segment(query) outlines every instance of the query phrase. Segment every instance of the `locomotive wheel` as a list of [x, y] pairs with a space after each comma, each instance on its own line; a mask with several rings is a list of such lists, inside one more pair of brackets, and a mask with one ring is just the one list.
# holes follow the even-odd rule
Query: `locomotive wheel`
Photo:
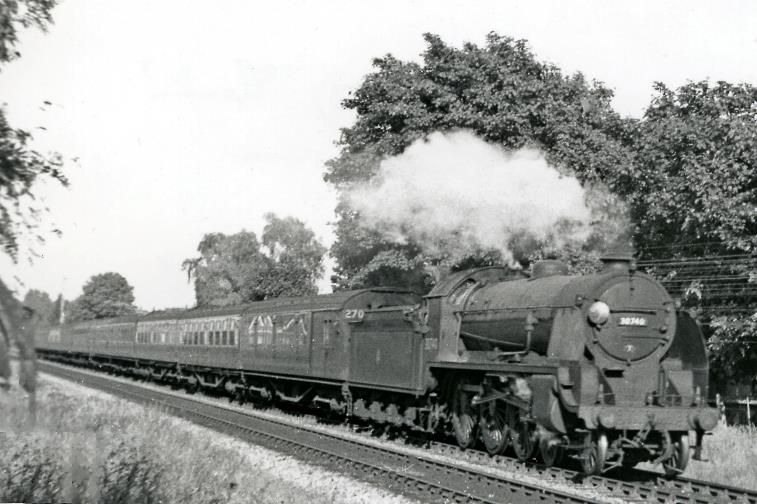
[[539, 446], [540, 454], [544, 463], [550, 467], [561, 463], [563, 457], [564, 451], [557, 436], [551, 435], [545, 435], [540, 439]]
[[475, 442], [476, 438], [475, 434], [476, 428], [476, 424], [471, 415], [466, 412], [453, 413], [452, 422], [456, 439], [459, 446], [464, 449], [470, 448]]
[[688, 433], [672, 433], [669, 438], [672, 445], [671, 455], [667, 460], [663, 461], [663, 465], [666, 475], [672, 477], [681, 474], [685, 469], [688, 463], [690, 454], [689, 451], [690, 446], [689, 444]]
[[607, 456], [608, 442], [606, 435], [603, 433], [588, 433], [585, 439], [585, 446], [581, 455], [581, 465], [583, 472], [587, 475], [600, 475], [604, 468]]
[[509, 428], [506, 423], [505, 414], [503, 410], [497, 406], [495, 402], [481, 405], [481, 411], [479, 425], [482, 440], [487, 451], [490, 455], [497, 455], [502, 453], [507, 449], [510, 438]]
[[536, 436], [536, 432], [526, 420], [521, 417], [520, 411], [514, 408], [508, 408], [510, 413], [508, 419], [508, 423], [510, 427], [510, 433], [513, 449], [519, 461], [526, 461], [532, 458], [535, 454], [537, 447]]

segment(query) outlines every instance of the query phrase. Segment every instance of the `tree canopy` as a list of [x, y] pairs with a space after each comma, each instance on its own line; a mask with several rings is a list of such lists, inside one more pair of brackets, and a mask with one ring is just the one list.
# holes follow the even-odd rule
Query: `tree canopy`
[[67, 316], [67, 321], [72, 322], [123, 316], [135, 313], [133, 288], [123, 276], [113, 271], [92, 276], [83, 287], [83, 293], [70, 304]]
[[[369, 180], [374, 176], [382, 159], [402, 153], [412, 142], [433, 132], [467, 128], [486, 141], [511, 149], [533, 145], [544, 151], [550, 163], [564, 168], [583, 182], [606, 181], [608, 173], [633, 170], [633, 121], [622, 119], [610, 106], [612, 91], [598, 82], [589, 83], [581, 74], [566, 76], [554, 65], [538, 61], [525, 42], [491, 33], [484, 48], [468, 43], [460, 49], [448, 46], [436, 35], [425, 34], [427, 48], [423, 55], [423, 63], [403, 62], [390, 55], [374, 60], [375, 72], [368, 75], [358, 89], [342, 105], [356, 112], [357, 118], [352, 126], [342, 129], [339, 155], [327, 163], [326, 181], [334, 185], [342, 196], [351, 185]], [[337, 206], [336, 239], [331, 251], [338, 263], [334, 280], [336, 288], [356, 284], [351, 280], [358, 277], [362, 285], [378, 284], [390, 280], [417, 287], [424, 276], [418, 256], [423, 253], [413, 242], [400, 245], [389, 243], [378, 234], [359, 225], [360, 217], [342, 198]]]
[[618, 185], [618, 189], [632, 201], [634, 220], [637, 224], [636, 240], [641, 251], [650, 256], [668, 253], [670, 245], [702, 243], [697, 252], [708, 253], [708, 243], [717, 250], [726, 249], [747, 252], [757, 251], [757, 117], [757, 88], [747, 84], [711, 83], [703, 81], [690, 83], [672, 91], [660, 82], [655, 85], [656, 94], [639, 125], [635, 146], [637, 170]]
[[199, 257], [186, 259], [181, 266], [194, 281], [196, 300], [199, 306], [209, 305], [224, 306], [260, 300], [272, 297], [305, 295], [317, 293], [316, 283], [323, 271], [323, 256], [326, 250], [302, 221], [291, 217], [280, 218], [271, 213], [265, 215], [266, 223], [260, 241], [254, 232], [242, 231], [232, 235], [217, 233], [205, 234], [198, 247]]
[[[35, 234], [38, 241], [44, 241], [44, 236], [37, 233], [45, 207], [40, 205], [33, 197], [33, 191], [38, 180], [47, 178], [55, 180], [65, 185], [69, 184], [61, 170], [62, 164], [61, 157], [56, 154], [44, 156], [30, 147], [31, 136], [29, 132], [11, 127], [7, 120], [5, 111], [0, 107], [0, 248], [14, 260], [18, 260], [19, 246], [19, 237], [30, 233]], [[16, 50], [17, 34], [21, 28], [33, 26], [43, 29], [52, 22], [51, 11], [56, 4], [56, 0], [0, 0], [0, 65], [7, 63], [21, 54]]]

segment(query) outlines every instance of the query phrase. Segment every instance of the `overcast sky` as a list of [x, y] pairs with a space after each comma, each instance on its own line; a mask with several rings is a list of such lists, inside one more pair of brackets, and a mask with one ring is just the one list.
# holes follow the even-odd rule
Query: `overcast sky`
[[606, 2], [464, 1], [301, 2], [200, 1], [176, 0], [143, 1], [64, 0], [53, 12], [55, 23], [46, 35], [32, 30], [22, 35], [21, 58], [3, 68], [0, 74], [0, 97], [14, 126], [35, 129], [40, 148], [56, 150], [70, 160], [65, 169], [71, 188], [39, 187], [53, 213], [47, 221], [63, 230], [62, 238], [51, 236], [32, 265], [0, 258], [0, 276], [20, 291], [36, 288], [73, 299], [91, 274], [118, 271], [135, 287], [136, 304], [147, 309], [194, 304], [194, 293], [179, 265], [194, 254], [204, 232], [262, 231], [264, 212], [296, 216], [307, 222], [328, 246], [333, 239], [329, 222], [334, 221], [334, 193], [322, 181], [323, 163], [335, 155], [339, 130], [355, 118], [339, 104], [371, 69], [371, 58], [389, 53], [403, 59], [417, 59], [424, 48], [422, 32], [438, 33], [449, 44], [482, 43], [489, 30], [527, 40], [539, 58], [604, 82], [615, 91], [615, 108], [624, 115], [639, 117], [650, 99], [654, 80], [673, 87], [704, 78], [757, 84], [757, 1]]

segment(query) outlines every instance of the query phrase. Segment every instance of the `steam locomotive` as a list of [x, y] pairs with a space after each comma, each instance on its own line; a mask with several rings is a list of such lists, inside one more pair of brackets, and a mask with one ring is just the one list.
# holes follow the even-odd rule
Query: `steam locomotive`
[[375, 288], [308, 297], [269, 300], [233, 307], [156, 312], [144, 316], [92, 321], [55, 327], [37, 334], [38, 353], [46, 359], [94, 367], [185, 388], [227, 394], [238, 400], [301, 405], [376, 424], [450, 435], [463, 449], [481, 444], [491, 455], [511, 451], [522, 461], [537, 457], [550, 466], [567, 456], [576, 460], [586, 474], [596, 474], [615, 467], [629, 467], [645, 460], [662, 464], [667, 474], [676, 476], [685, 470], [692, 445], [698, 457], [704, 433], [717, 425], [717, 411], [707, 406], [708, 362], [702, 333], [689, 315], [676, 310], [675, 302], [654, 279], [636, 270], [630, 257], [605, 257], [603, 272], [571, 277], [563, 264], [549, 259], [535, 265], [531, 275], [499, 266], [457, 272], [440, 281], [425, 298], [401, 289]]

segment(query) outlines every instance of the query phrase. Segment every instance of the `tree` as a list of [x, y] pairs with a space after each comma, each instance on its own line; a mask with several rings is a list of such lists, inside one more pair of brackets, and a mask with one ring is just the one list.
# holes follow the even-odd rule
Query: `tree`
[[749, 317], [722, 316], [713, 318], [711, 325], [712, 334], [708, 341], [708, 345], [713, 372], [719, 384], [724, 384], [728, 381], [746, 383], [753, 387], [755, 383], [755, 370], [757, 366], [757, 311]]
[[[66, 186], [68, 182], [61, 170], [62, 163], [60, 155], [44, 156], [30, 147], [31, 136], [29, 132], [11, 127], [6, 118], [4, 109], [0, 110], [0, 246], [14, 261], [18, 259], [19, 245], [19, 236], [30, 233], [36, 234], [37, 241], [44, 241], [44, 237], [37, 232], [43, 215], [46, 209], [33, 199], [33, 190], [37, 181], [46, 178], [55, 180]], [[57, 2], [53, 0], [0, 0], [0, 64], [6, 63], [20, 55], [15, 48], [17, 41], [17, 33], [20, 28], [34, 26], [44, 30], [51, 21], [50, 11]]]
[[757, 112], [757, 88], [747, 84], [735, 85], [720, 81], [714, 85], [704, 81], [690, 83], [673, 92], [660, 82], [655, 85], [656, 95], [644, 114], [636, 144], [638, 170], [621, 177], [616, 187], [632, 204], [634, 221], [638, 224], [635, 238], [640, 249], [650, 256], [668, 253], [671, 245], [700, 243], [697, 253], [709, 253], [708, 249], [752, 252], [757, 250]]
[[133, 288], [123, 276], [113, 271], [92, 276], [83, 287], [83, 293], [71, 303], [68, 321], [72, 322], [122, 316], [135, 313]]
[[26, 294], [23, 301], [23, 305], [27, 306], [33, 309], [41, 320], [46, 323], [50, 320], [54, 310], [54, 305], [49, 295], [45, 292], [35, 289], [31, 289]]
[[421, 64], [403, 62], [390, 55], [374, 60], [375, 72], [367, 76], [359, 88], [343, 102], [343, 107], [356, 111], [357, 119], [353, 125], [342, 130], [339, 143], [342, 148], [339, 155], [328, 162], [325, 180], [335, 186], [341, 197], [337, 207], [336, 240], [330, 252], [338, 263], [334, 280], [336, 287], [354, 286], [356, 277], [361, 285], [370, 285], [390, 279], [409, 286], [429, 285], [423, 274], [424, 253], [413, 242], [399, 245], [388, 242], [378, 233], [360, 226], [360, 215], [347, 204], [343, 195], [352, 185], [372, 179], [382, 159], [400, 154], [416, 140], [436, 131], [471, 130], [486, 141], [511, 149], [532, 145], [546, 152], [548, 161], [576, 175], [582, 183], [607, 181], [610, 174], [620, 171], [633, 172], [633, 154], [631, 147], [635, 128], [634, 121], [622, 119], [610, 106], [612, 91], [597, 82], [589, 84], [581, 74], [565, 76], [553, 65], [537, 61], [523, 40], [518, 41], [491, 33], [484, 48], [466, 43], [461, 50], [445, 45], [437, 35], [425, 34], [427, 47]]
[[292, 217], [280, 218], [271, 212], [265, 215], [267, 222], [262, 235], [262, 242], [271, 265], [268, 274], [261, 276], [260, 280], [268, 297], [274, 297], [316, 294], [317, 290], [316, 282], [324, 272], [323, 257], [327, 250], [316, 238], [314, 232], [306, 227], [302, 221]]
[[184, 260], [181, 268], [187, 271], [189, 279], [194, 279], [195, 294], [198, 306], [214, 305], [219, 306], [239, 304], [247, 300], [257, 300], [265, 298], [265, 294], [258, 286], [257, 281], [258, 271], [268, 267], [267, 259], [260, 253], [260, 244], [255, 233], [242, 231], [233, 235], [226, 235], [222, 233], [209, 233], [204, 236], [198, 246], [199, 257]]
[[222, 306], [244, 303], [273, 297], [306, 295], [317, 293], [316, 283], [323, 271], [323, 256], [326, 250], [317, 240], [314, 234], [303, 222], [291, 217], [280, 218], [270, 212], [265, 216], [267, 223], [263, 231], [261, 243], [255, 233], [244, 231], [231, 235], [211, 233], [205, 235], [198, 246], [199, 257], [185, 260], [181, 266], [194, 281], [197, 304]]
[[48, 319], [48, 323], [51, 325], [58, 325], [66, 321], [65, 313], [70, 312], [70, 307], [71, 303], [63, 299], [63, 297], [60, 293], [53, 305], [53, 308]]

